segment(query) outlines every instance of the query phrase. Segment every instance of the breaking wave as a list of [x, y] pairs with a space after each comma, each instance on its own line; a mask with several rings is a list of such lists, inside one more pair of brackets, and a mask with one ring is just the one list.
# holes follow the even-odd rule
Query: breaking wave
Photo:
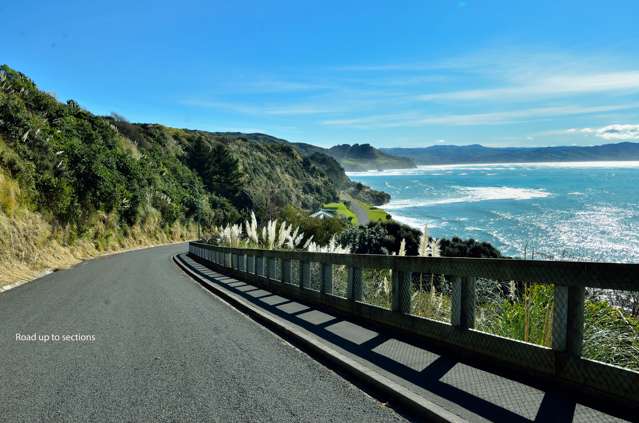
[[405, 199], [392, 201], [382, 207], [386, 210], [393, 210], [420, 207], [424, 207], [457, 203], [464, 203], [495, 200], [524, 200], [547, 197], [552, 194], [542, 189], [504, 187], [452, 187], [454, 195], [449, 197], [436, 199]]

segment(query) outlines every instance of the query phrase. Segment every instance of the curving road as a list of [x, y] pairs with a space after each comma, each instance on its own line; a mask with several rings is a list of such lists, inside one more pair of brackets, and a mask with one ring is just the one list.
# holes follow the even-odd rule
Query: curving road
[[358, 221], [358, 225], [366, 226], [370, 221], [368, 214], [365, 209], [361, 207], [357, 201], [353, 199], [351, 195], [344, 192], [340, 194], [342, 201], [349, 201], [350, 203], [349, 209], [357, 216]]
[[[21, 286], [0, 295], [0, 421], [15, 422], [28, 421], [59, 422], [192, 421], [292, 421], [400, 421], [401, 417], [259, 325], [217, 299], [188, 278], [171, 261], [171, 256], [186, 249], [182, 246], [160, 247], [96, 259]], [[16, 340], [16, 333], [26, 336], [36, 334], [36, 341]], [[60, 336], [60, 340], [43, 342], [52, 334]]]

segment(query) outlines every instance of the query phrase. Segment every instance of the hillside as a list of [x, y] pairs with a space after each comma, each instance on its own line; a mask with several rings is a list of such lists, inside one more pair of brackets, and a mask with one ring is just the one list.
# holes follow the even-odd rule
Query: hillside
[[639, 143], [624, 142], [620, 143], [585, 147], [571, 146], [549, 147], [532, 147], [528, 148], [510, 147], [504, 148], [486, 147], [478, 144], [462, 146], [448, 145], [433, 146], [422, 148], [386, 148], [380, 149], [385, 153], [412, 159], [420, 165], [479, 163], [545, 162], [580, 161], [604, 161], [627, 160], [639, 160]]
[[97, 116], [85, 110], [72, 100], [62, 104], [52, 96], [39, 90], [28, 77], [4, 65], [0, 69], [0, 266], [5, 267], [14, 260], [27, 261], [24, 267], [41, 268], [45, 257], [65, 256], [71, 263], [79, 257], [124, 247], [196, 237], [198, 221], [205, 231], [214, 225], [236, 221], [254, 209], [259, 218], [275, 217], [283, 207], [292, 204], [299, 208], [312, 210], [327, 202], [336, 201], [341, 190], [359, 191], [387, 198], [387, 194], [378, 192], [350, 181], [337, 161], [323, 153], [302, 154], [292, 143], [262, 134], [219, 133], [171, 128], [152, 124], [133, 124], [118, 116], [106, 117]]
[[368, 144], [355, 144], [351, 145], [347, 144], [337, 145], [327, 149], [307, 144], [298, 143], [297, 145], [304, 153], [319, 152], [329, 155], [337, 160], [346, 171], [362, 171], [391, 169], [414, 168], [415, 164], [412, 159], [405, 157], [400, 157], [388, 154]]

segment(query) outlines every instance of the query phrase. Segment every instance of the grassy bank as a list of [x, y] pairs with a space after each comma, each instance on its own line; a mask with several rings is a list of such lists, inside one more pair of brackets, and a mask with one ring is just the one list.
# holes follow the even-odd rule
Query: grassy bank
[[89, 228], [80, 234], [69, 225], [63, 226], [51, 224], [41, 213], [32, 210], [24, 201], [24, 197], [17, 182], [0, 171], [0, 287], [21, 281], [34, 279], [47, 270], [67, 268], [83, 260], [102, 255], [134, 248], [175, 242], [195, 238], [197, 232], [196, 225], [177, 222], [170, 226], [161, 226], [160, 212], [152, 209], [148, 210], [145, 218], [131, 226], [121, 225], [116, 214], [96, 213], [92, 216]]
[[102, 255], [140, 247], [150, 246], [194, 239], [197, 231], [194, 226], [175, 225], [170, 228], [162, 229], [151, 224], [131, 227], [126, 234], [122, 231], [109, 226], [109, 217], [105, 215], [98, 221], [94, 232], [86, 237], [72, 240], [69, 239], [69, 231], [62, 228], [55, 228], [36, 213], [25, 210], [19, 210], [12, 217], [0, 211], [0, 287], [21, 281], [31, 280], [50, 270], [69, 268], [81, 261]]

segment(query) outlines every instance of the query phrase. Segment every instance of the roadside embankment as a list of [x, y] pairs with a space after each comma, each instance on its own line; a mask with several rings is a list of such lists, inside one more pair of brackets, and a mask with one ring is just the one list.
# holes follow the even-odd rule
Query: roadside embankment
[[22, 209], [8, 215], [0, 210], [0, 292], [32, 280], [49, 272], [70, 267], [84, 260], [103, 255], [111, 254], [138, 248], [174, 243], [196, 238], [196, 231], [195, 227], [176, 224], [169, 228], [161, 228], [156, 222], [150, 221], [127, 228], [121, 228], [106, 214], [99, 216], [82, 238], [74, 238], [69, 228], [55, 227], [49, 223], [38, 213]]

